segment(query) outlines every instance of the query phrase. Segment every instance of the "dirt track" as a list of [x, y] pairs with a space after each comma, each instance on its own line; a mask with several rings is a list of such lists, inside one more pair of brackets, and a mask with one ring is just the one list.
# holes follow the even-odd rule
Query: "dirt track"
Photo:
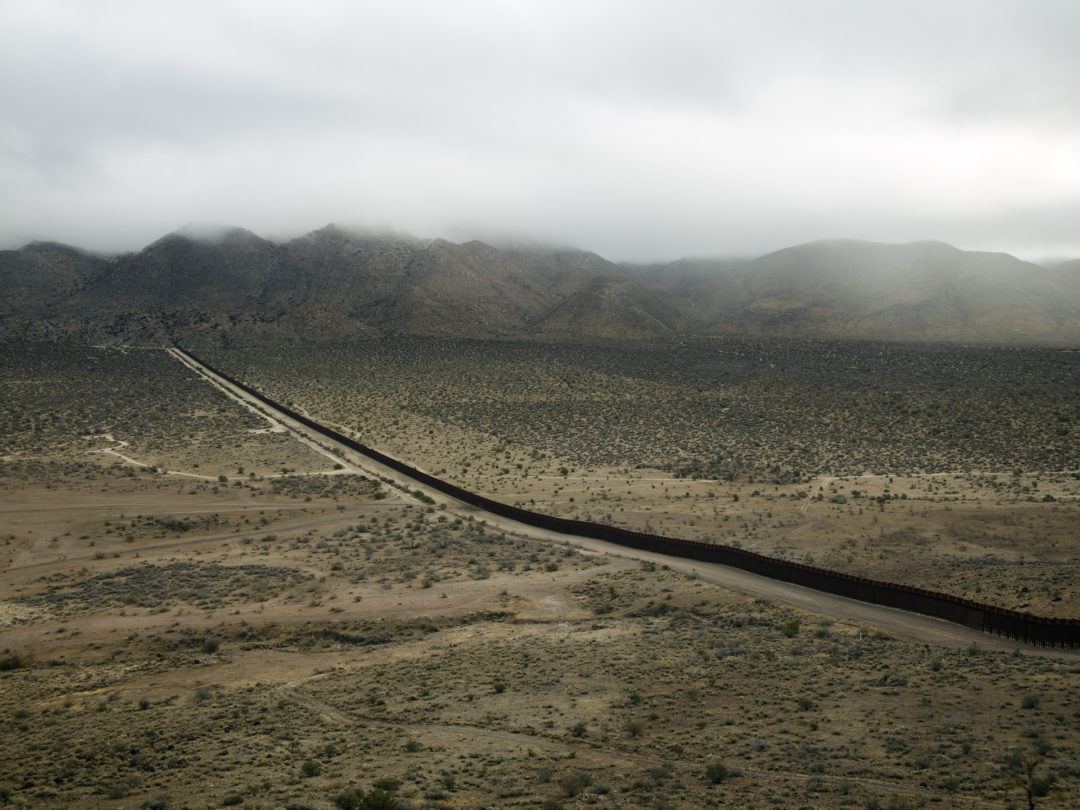
[[259, 402], [190, 358], [170, 349], [170, 353], [181, 362], [200, 373], [209, 381], [274, 423], [282, 426], [320, 450], [342, 460], [354, 467], [398, 484], [407, 492], [420, 489], [455, 515], [481, 517], [489, 523], [509, 532], [568, 543], [594, 552], [643, 560], [663, 565], [756, 597], [849, 621], [864, 623], [889, 633], [936, 645], [958, 648], [975, 644], [988, 649], [1016, 650], [1035, 655], [1075, 659], [1076, 652], [1034, 647], [994, 636], [937, 619], [817, 591], [717, 564], [686, 560], [646, 551], [641, 551], [597, 540], [543, 530], [484, 512], [426, 487], [343, 446]]

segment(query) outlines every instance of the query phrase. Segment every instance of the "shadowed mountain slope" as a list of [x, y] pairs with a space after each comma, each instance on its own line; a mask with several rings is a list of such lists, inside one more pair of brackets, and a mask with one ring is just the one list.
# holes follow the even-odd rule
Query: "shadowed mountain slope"
[[51, 308], [108, 273], [111, 263], [109, 259], [56, 243], [34, 242], [19, 250], [0, 251], [0, 318], [34, 318], [46, 316]]
[[675, 302], [667, 300], [629, 280], [597, 278], [584, 288], [572, 294], [549, 313], [535, 326], [538, 333], [550, 335], [573, 335], [578, 333], [578, 325], [588, 323], [592, 336], [608, 339], [637, 339], [670, 336], [685, 331], [686, 317]]
[[64, 308], [73, 314], [95, 310], [123, 312], [161, 311], [181, 305], [186, 309], [224, 312], [249, 310], [258, 306], [261, 293], [277, 270], [278, 250], [274, 244], [242, 229], [232, 229], [215, 241], [195, 239], [178, 233], [166, 235], [137, 254], [122, 256], [98, 282], [72, 296]]
[[[1080, 338], [1080, 314], [1077, 296], [1059, 273], [1000, 253], [964, 251], [936, 241], [895, 245], [850, 241], [825, 241], [788, 248], [751, 261], [737, 272], [746, 290], [746, 300], [711, 314], [734, 322], [740, 331], [772, 335], [1007, 343], [1057, 339], [1072, 343]], [[727, 287], [726, 279], [714, 283]]]
[[[545, 335], [562, 337], [637, 336], [637, 330], [611, 326], [632, 318], [618, 309], [665, 312], [672, 307], [661, 296], [620, 278], [618, 268], [592, 254], [570, 249], [506, 252], [479, 242], [464, 243], [354, 233], [331, 225], [278, 246], [242, 229], [230, 229], [211, 239], [180, 232], [171, 233], [137, 253], [111, 259], [94, 258], [62, 246], [29, 245], [21, 250], [0, 252], [0, 277], [10, 302], [0, 329], [6, 337], [64, 337], [96, 342], [165, 342], [177, 340], [222, 344], [253, 341], [340, 340], [394, 333], [488, 337], [530, 334], [539, 323]], [[596, 298], [593, 306], [572, 306], [553, 319], [550, 315], [585, 289], [617, 283], [625, 295]], [[669, 331], [677, 325], [669, 322], [661, 331]]]
[[660, 265], [620, 267], [592, 253], [563, 247], [498, 248], [476, 241], [460, 244], [392, 235], [356, 233], [331, 225], [280, 245], [241, 229], [220, 230], [211, 237], [190, 232], [171, 233], [135, 254], [99, 257], [61, 245], [37, 242], [15, 251], [0, 251], [0, 336], [11, 338], [73, 338], [93, 342], [226, 344], [271, 341], [343, 340], [389, 334], [566, 339], [650, 339], [688, 333], [832, 339], [1080, 344], [1080, 262], [1067, 262], [1051, 270], [1004, 254], [961, 250], [936, 241], [894, 245], [836, 239], [794, 246], [751, 260], [694, 258]]

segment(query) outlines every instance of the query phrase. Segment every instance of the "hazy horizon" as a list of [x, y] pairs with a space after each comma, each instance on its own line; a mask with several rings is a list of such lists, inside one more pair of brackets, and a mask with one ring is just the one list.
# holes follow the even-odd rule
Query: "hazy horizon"
[[379, 227], [332, 222], [302, 233], [263, 234], [241, 225], [189, 223], [161, 234], [147, 243], [134, 248], [113, 250], [93, 248], [56, 239], [33, 239], [11, 247], [0, 245], [0, 250], [25, 248], [34, 243], [59, 244], [98, 256], [117, 256], [141, 252], [167, 236], [180, 235], [200, 242], [219, 243], [230, 232], [238, 230], [250, 232], [259, 238], [280, 245], [328, 227], [334, 227], [355, 236], [395, 238], [423, 243], [443, 239], [459, 243], [478, 240], [498, 249], [513, 250], [534, 248], [577, 250], [595, 254], [608, 261], [628, 267], [643, 267], [669, 264], [683, 260], [691, 261], [748, 262], [786, 249], [821, 243], [865, 242], [869, 244], [898, 245], [938, 242], [965, 252], [988, 253], [1006, 253], [1020, 260], [1049, 268], [1077, 259], [1072, 256], [1055, 256], [1035, 257], [985, 249], [978, 246], [949, 245], [941, 240], [917, 239], [906, 242], [878, 242], [848, 237], [827, 237], [789, 245], [779, 245], [759, 253], [682, 254], [643, 260], [614, 259], [584, 245], [577, 245], [553, 239], [542, 240], [524, 235], [490, 234], [459, 235], [455, 237], [420, 235], [385, 226]]
[[895, 243], [935, 239], [966, 249], [1002, 251], [1033, 261], [1080, 258], [1080, 52], [1080, 6], [1066, 0], [879, 4], [844, 1], [736, 3], [400, 3], [193, 2], [171, 7], [115, 0], [92, 4], [15, 0], [0, 7], [7, 42], [0, 56], [0, 207], [0, 248], [46, 239], [102, 252], [136, 251], [187, 222], [222, 222], [280, 241], [335, 222], [398, 229], [425, 238], [521, 239], [570, 244], [620, 262], [668, 261], [686, 256], [755, 256], [804, 242], [837, 237]]

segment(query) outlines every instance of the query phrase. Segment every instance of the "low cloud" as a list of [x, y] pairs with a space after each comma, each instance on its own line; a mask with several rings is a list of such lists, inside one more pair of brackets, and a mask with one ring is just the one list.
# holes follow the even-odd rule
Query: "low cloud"
[[931, 237], [974, 247], [1080, 255], [1080, 239], [1065, 226], [1080, 205], [1080, 110], [1077, 106], [1080, 14], [1074, 2], [806, 3], [696, 3], [263, 3], [11, 2], [0, 10], [6, 45], [0, 56], [0, 206], [0, 245], [13, 246], [30, 238], [53, 238], [101, 250], [136, 249], [190, 220], [237, 224], [270, 236], [290, 236], [332, 221], [365, 222], [431, 236], [500, 231], [573, 243], [616, 259], [652, 260], [695, 254], [759, 253], [806, 239], [841, 236], [897, 241]]

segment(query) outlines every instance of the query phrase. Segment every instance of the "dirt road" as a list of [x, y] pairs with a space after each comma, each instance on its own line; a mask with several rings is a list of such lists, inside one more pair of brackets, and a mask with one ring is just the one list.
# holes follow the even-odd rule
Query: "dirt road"
[[1015, 650], [1034, 655], [1075, 659], [1077, 652], [1035, 647], [990, 635], [942, 620], [825, 593], [717, 564], [682, 559], [652, 552], [637, 550], [602, 541], [544, 530], [484, 512], [426, 487], [394, 470], [383, 466], [316, 432], [252, 397], [189, 357], [170, 349], [173, 356], [234, 398], [257, 410], [272, 423], [282, 426], [305, 441], [317, 445], [320, 450], [381, 478], [394, 481], [407, 493], [419, 489], [452, 513], [466, 517], [481, 518], [491, 525], [516, 534], [567, 543], [593, 552], [625, 557], [656, 563], [756, 597], [844, 620], [865, 624], [888, 633], [939, 646], [966, 647], [974, 643], [985, 649]]

